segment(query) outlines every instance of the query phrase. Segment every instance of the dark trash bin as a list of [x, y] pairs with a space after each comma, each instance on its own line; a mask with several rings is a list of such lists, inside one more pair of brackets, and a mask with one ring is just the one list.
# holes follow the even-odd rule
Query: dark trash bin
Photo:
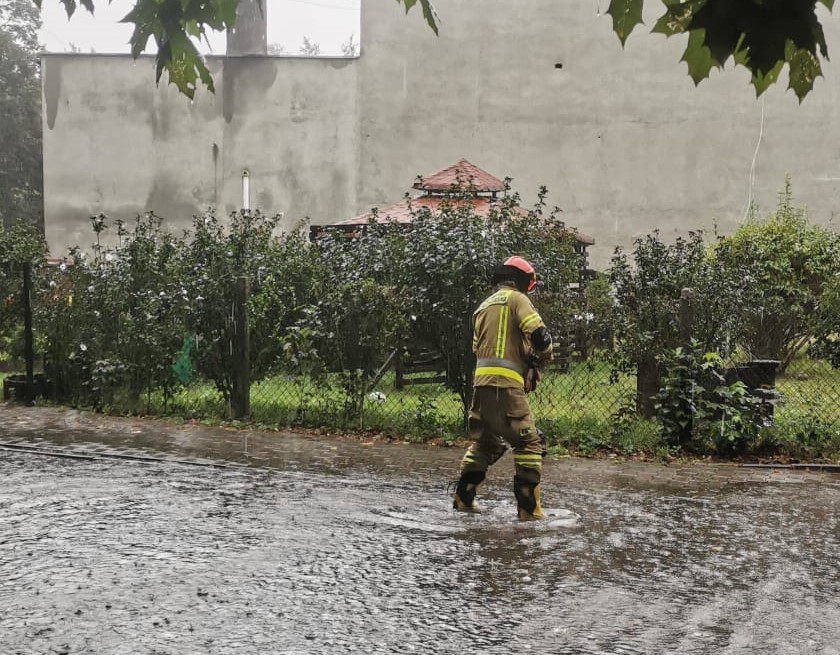
[[727, 384], [731, 384], [739, 380], [743, 382], [747, 388], [751, 391], [758, 389], [771, 389], [775, 387], [776, 373], [780, 364], [779, 360], [753, 360], [744, 364], [730, 368], [724, 369], [723, 373]]
[[775, 388], [776, 374], [781, 361], [775, 360], [752, 360], [745, 364], [723, 369], [722, 374], [726, 384], [730, 385], [737, 381], [743, 382], [750, 394], [761, 400], [762, 408], [762, 414], [769, 418], [773, 416], [774, 405], [781, 395]]
[[[3, 400], [28, 401], [28, 393], [27, 376], [24, 374], [17, 374], [6, 377], [3, 381]], [[44, 397], [48, 395], [49, 382], [44, 374], [35, 374], [33, 377], [32, 399], [40, 396]]]

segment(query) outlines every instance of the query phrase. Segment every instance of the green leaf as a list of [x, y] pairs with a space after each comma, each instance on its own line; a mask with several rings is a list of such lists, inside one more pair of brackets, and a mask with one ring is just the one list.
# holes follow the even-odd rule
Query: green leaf
[[195, 37], [199, 37], [202, 31], [197, 21], [193, 20], [189, 20], [185, 22], [184, 28], [185, 33], [191, 36]]
[[68, 20], [74, 15], [76, 8], [76, 4], [75, 0], [61, 0], [61, 3], [64, 5]]
[[789, 70], [789, 88], [795, 92], [800, 102], [804, 99], [806, 95], [810, 92], [817, 77], [822, 75], [820, 63], [816, 56], [807, 50], [799, 48], [794, 50], [788, 58]]
[[672, 36], [686, 31], [696, 12], [705, 5], [706, 0], [692, 0], [682, 3], [671, 0], [664, 0], [666, 5], [666, 12], [660, 17], [651, 32]]
[[705, 34], [705, 30], [695, 30], [689, 33], [688, 43], [681, 60], [686, 62], [690, 76], [696, 85], [709, 76], [712, 67], [721, 65], [713, 59], [709, 50], [704, 44]]
[[422, 6], [424, 18], [436, 35], [438, 35], [438, 29], [437, 24], [439, 19], [436, 10], [430, 0], [420, 0]]
[[221, 20], [222, 26], [231, 27], [235, 24], [236, 18], [236, 12], [238, 4], [238, 0], [211, 0], [211, 5], [213, 9], [213, 13]]
[[744, 35], [742, 34], [736, 46], [732, 55], [736, 65], [740, 65], [750, 69], [752, 68], [750, 62], [749, 49], [744, 46]]
[[[702, 6], [672, 3], [664, 0], [669, 8], [657, 24], [657, 31], [670, 35], [684, 31], [706, 30], [703, 43], [708, 49], [712, 60], [722, 66], [731, 55], [737, 65], [745, 66], [751, 72], [751, 82], [759, 95], [776, 82], [785, 63], [791, 64], [791, 86], [801, 100], [812, 89], [815, 76], [822, 74], [817, 53], [827, 58], [827, 50], [823, 29], [815, 13], [817, 0], [802, 0], [779, 2], [733, 2], [729, 0], [705, 0]], [[690, 44], [685, 58], [689, 63], [689, 73], [697, 83], [697, 76], [707, 75], [706, 63], [700, 55], [695, 44]], [[824, 4], [831, 9], [834, 0]]]
[[607, 13], [613, 17], [613, 29], [623, 45], [635, 26], [642, 23], [642, 18], [643, 0], [611, 0]]
[[721, 65], [736, 51], [742, 38], [742, 31], [733, 9], [728, 3], [725, 7], [719, 0], [715, 2], [709, 1], [696, 12], [689, 26], [689, 30], [705, 29], [704, 43], [708, 47], [713, 59]]
[[756, 96], [759, 96], [778, 80], [779, 75], [785, 64], [784, 60], [780, 60], [772, 70], [765, 74], [757, 71], [753, 74], [752, 83], [756, 91]]
[[[436, 35], [439, 35], [438, 24], [439, 19], [436, 10], [430, 0], [419, 0], [425, 20]], [[406, 14], [417, 4], [418, 0], [395, 0], [399, 4], [403, 4], [405, 7]]]
[[171, 59], [171, 42], [167, 41], [159, 47], [156, 63], [156, 82], [158, 85], [163, 71], [168, 66]]

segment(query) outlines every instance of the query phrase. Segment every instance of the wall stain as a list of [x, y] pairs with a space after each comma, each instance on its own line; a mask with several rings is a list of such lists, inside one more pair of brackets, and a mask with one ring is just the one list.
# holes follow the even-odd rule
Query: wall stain
[[325, 59], [329, 64], [331, 68], [338, 70], [338, 69], [342, 69], [358, 61], [358, 57], [354, 58], [343, 58]]
[[95, 90], [91, 90], [83, 93], [81, 97], [81, 105], [92, 113], [98, 113], [102, 114], [108, 112], [109, 108], [106, 104], [105, 99], [99, 91]]
[[51, 131], [54, 127], [58, 111], [58, 102], [61, 94], [63, 61], [56, 57], [46, 57], [41, 60], [45, 65], [42, 66], [44, 79], [43, 83], [44, 93], [44, 104], [46, 108], [47, 120], [48, 127]]
[[153, 102], [149, 112], [151, 126], [152, 128], [153, 139], [156, 141], [165, 141], [169, 138], [170, 132], [170, 113], [169, 104], [159, 100], [158, 102]]
[[241, 97], [244, 105], [254, 102], [255, 98], [264, 98], [267, 92], [274, 84], [278, 71], [273, 59], [256, 56], [226, 57], [222, 63], [222, 101], [223, 115], [226, 122], [230, 123], [236, 110], [238, 97]]
[[267, 214], [271, 215], [280, 210], [274, 206], [273, 195], [271, 191], [266, 189], [258, 191], [257, 198], [257, 203], [255, 209], [258, 209]]
[[172, 177], [164, 174], [158, 174], [148, 195], [145, 203], [146, 211], [153, 211], [159, 216], [177, 221], [187, 219], [196, 213], [196, 203], [194, 199], [194, 189], [188, 192], [177, 184]]

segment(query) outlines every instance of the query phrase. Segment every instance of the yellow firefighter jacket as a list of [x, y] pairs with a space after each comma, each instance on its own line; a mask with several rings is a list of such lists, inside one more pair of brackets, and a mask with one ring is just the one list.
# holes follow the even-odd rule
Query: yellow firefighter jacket
[[[473, 386], [492, 386], [506, 388], [523, 388], [524, 377], [528, 369], [528, 356], [531, 349], [530, 336], [534, 331], [545, 324], [528, 297], [511, 286], [502, 285], [485, 300], [473, 314], [474, 327], [472, 347], [477, 360]], [[551, 345], [545, 351], [536, 353], [543, 362], [551, 360]]]

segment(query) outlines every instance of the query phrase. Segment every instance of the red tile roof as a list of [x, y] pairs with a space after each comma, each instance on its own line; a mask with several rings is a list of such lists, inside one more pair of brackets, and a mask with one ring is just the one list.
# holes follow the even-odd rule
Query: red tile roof
[[[434, 214], [445, 201], [456, 206], [463, 202], [471, 202], [473, 211], [479, 216], [487, 216], [492, 206], [498, 202], [496, 199], [480, 196], [464, 200], [453, 199], [443, 196], [433, 196], [421, 195], [409, 200], [405, 199], [400, 202], [378, 210], [376, 217], [376, 222], [383, 222], [390, 221], [404, 224], [412, 222], [412, 211], [416, 213], [425, 207]], [[371, 222], [374, 217], [374, 212], [369, 212], [350, 219], [332, 223], [328, 227], [348, 228], [362, 226]], [[588, 245], [594, 245], [595, 239], [570, 227], [569, 232], [573, 233], [578, 242]], [[522, 215], [527, 214], [527, 210], [519, 208]]]
[[[441, 204], [447, 202], [456, 205], [465, 202], [471, 203], [474, 212], [480, 216], [486, 216], [498, 199], [485, 195], [471, 195], [467, 201], [445, 194], [455, 188], [480, 193], [493, 193], [505, 191], [505, 184], [497, 178], [464, 159], [460, 159], [457, 163], [430, 176], [422, 177], [414, 184], [414, 188], [424, 190], [427, 194], [404, 200], [377, 210], [376, 222], [390, 221], [403, 224], [412, 222], [412, 213], [426, 208], [433, 213], [439, 212]], [[374, 212], [369, 212], [353, 218], [332, 223], [325, 227], [338, 227], [347, 230], [366, 225], [374, 219]], [[595, 243], [594, 238], [573, 228], [567, 228], [580, 244], [591, 245]], [[528, 211], [521, 207], [517, 210], [524, 216]], [[444, 194], [444, 195], [427, 195], [431, 192]]]
[[[412, 198], [410, 202], [406, 199], [394, 204], [378, 210], [378, 222], [392, 221], [398, 223], [410, 223], [412, 219], [412, 209], [415, 213], [426, 207], [432, 212], [437, 211], [442, 203], [447, 202], [455, 206], [466, 201], [448, 198], [444, 196], [428, 196], [424, 195]], [[474, 210], [477, 215], [486, 216], [495, 200], [487, 197], [469, 198]], [[374, 215], [372, 211], [353, 218], [329, 224], [333, 226], [341, 226], [364, 225], [370, 222]]]
[[448, 192], [455, 188], [473, 190], [477, 192], [500, 192], [505, 190], [504, 182], [465, 159], [461, 159], [457, 163], [429, 176], [421, 176], [419, 180], [413, 184], [413, 188], [431, 192]]

